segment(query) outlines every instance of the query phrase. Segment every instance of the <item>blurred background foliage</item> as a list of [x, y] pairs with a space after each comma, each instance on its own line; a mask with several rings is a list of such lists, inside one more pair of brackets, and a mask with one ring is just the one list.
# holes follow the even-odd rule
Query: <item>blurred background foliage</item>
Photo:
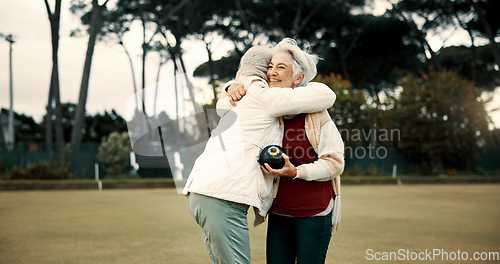
[[99, 151], [97, 155], [97, 159], [105, 168], [107, 177], [118, 177], [122, 173], [123, 173], [128, 166], [130, 152], [132, 151], [130, 144], [129, 137], [127, 132], [122, 132], [120, 133], [115, 131], [111, 133], [107, 139], [103, 141], [99, 148]]

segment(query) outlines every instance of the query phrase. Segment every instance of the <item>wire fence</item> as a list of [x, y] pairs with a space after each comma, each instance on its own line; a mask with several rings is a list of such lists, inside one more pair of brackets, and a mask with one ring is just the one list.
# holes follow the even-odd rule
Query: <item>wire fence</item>
[[[345, 160], [345, 175], [366, 175], [371, 176], [386, 175], [420, 175], [424, 174], [423, 168], [417, 163], [408, 159], [399, 151], [395, 148], [375, 149], [362, 148], [358, 148], [346, 151]], [[64, 153], [60, 151], [48, 151], [44, 143], [28, 143], [18, 142], [11, 151], [0, 150], [1, 167], [3, 167], [4, 172], [10, 170], [15, 166], [26, 168], [32, 164], [40, 162], [56, 163], [61, 161], [62, 156]], [[71, 173], [81, 178], [93, 179], [96, 175], [95, 166], [98, 162], [96, 157], [99, 149], [99, 143], [83, 143], [79, 152], [70, 154], [67, 158]], [[451, 166], [444, 166], [441, 173], [450, 175], [459, 174], [490, 174], [488, 175], [500, 174], [500, 147], [494, 146], [482, 152], [469, 170], [470, 171], [461, 171]], [[172, 178], [172, 174], [167, 157], [152, 157], [136, 155], [133, 152], [137, 170], [137, 177], [148, 178]], [[100, 165], [98, 172], [101, 178], [106, 177], [104, 168]], [[135, 170], [132, 163], [126, 170]]]

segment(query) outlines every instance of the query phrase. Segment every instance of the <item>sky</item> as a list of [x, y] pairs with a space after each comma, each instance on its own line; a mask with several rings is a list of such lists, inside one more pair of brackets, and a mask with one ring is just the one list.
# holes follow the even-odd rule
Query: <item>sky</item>
[[[0, 33], [14, 35], [13, 58], [14, 111], [31, 116], [39, 123], [46, 111], [45, 107], [47, 103], [52, 62], [51, 54], [50, 26], [43, 0], [17, 0], [15, 1], [0, 1]], [[129, 62], [123, 50], [119, 45], [109, 42], [98, 42], [94, 52], [86, 109], [89, 114], [101, 113], [114, 109], [121, 115], [125, 115], [127, 102], [133, 95], [133, 87]], [[78, 99], [88, 38], [85, 36], [77, 38], [70, 37], [70, 31], [82, 27], [78, 17], [69, 12], [70, 0], [62, 0], [59, 58], [61, 101], [77, 103]], [[9, 109], [9, 43], [0, 39], [0, 107]], [[203, 42], [194, 40], [184, 42], [182, 46], [185, 52], [183, 57], [188, 71], [193, 71], [199, 65], [208, 59]], [[139, 28], [135, 27], [125, 38], [125, 43], [133, 58], [137, 82], [140, 87], [140, 76], [141, 64], [140, 53], [141, 37]], [[149, 55], [147, 67], [146, 86], [151, 86], [155, 83], [159, 59], [154, 55]], [[226, 55], [227, 50], [232, 48], [232, 44], [220, 38], [215, 37], [214, 60]], [[466, 34], [455, 34], [447, 37], [446, 45], [468, 44]], [[162, 68], [160, 79], [165, 80], [173, 77], [173, 66], [168, 64]], [[212, 92], [200, 92], [197, 97], [200, 104], [212, 99]], [[494, 102], [486, 108], [491, 109], [500, 107], [500, 89], [496, 89]], [[496, 127], [500, 128], [500, 111], [491, 114]], [[431, 44], [437, 49], [444, 43], [440, 38], [433, 38]], [[381, 1], [377, 11], [382, 13], [385, 6]], [[202, 87], [203, 81], [195, 80], [195, 85]]]
[[[0, 2], [0, 32], [5, 35], [13, 33], [15, 42], [13, 46], [13, 68], [14, 110], [34, 117], [35, 121], [41, 121], [47, 103], [52, 63], [51, 56], [50, 25], [43, 1], [21, 0]], [[87, 112], [91, 114], [100, 113], [114, 109], [120, 114], [124, 113], [127, 100], [133, 95], [133, 86], [129, 62], [122, 48], [114, 43], [97, 42], [94, 53], [87, 102]], [[87, 35], [76, 39], [70, 36], [70, 32], [78, 27], [82, 28], [78, 17], [69, 12], [70, 0], [63, 0], [61, 18], [59, 57], [60, 90], [62, 102], [78, 102], [79, 93], [88, 39]], [[0, 107], [9, 109], [9, 45], [6, 41], [0, 40]], [[203, 43], [199, 41], [190, 41], [183, 44], [187, 71], [193, 71], [200, 64], [208, 59]], [[140, 29], [136, 28], [133, 33], [125, 36], [125, 43], [133, 58], [137, 82], [139, 86], [141, 65], [140, 51], [141, 41]], [[147, 67], [146, 86], [155, 84], [159, 60], [155, 55], [149, 55]], [[162, 68], [161, 79], [173, 76], [173, 67], [169, 64]], [[226, 54], [226, 49], [220, 48], [215, 51], [214, 57], [219, 58]], [[228, 44], [220, 39], [215, 41], [216, 46], [224, 47]], [[207, 99], [203, 97], [199, 100]]]

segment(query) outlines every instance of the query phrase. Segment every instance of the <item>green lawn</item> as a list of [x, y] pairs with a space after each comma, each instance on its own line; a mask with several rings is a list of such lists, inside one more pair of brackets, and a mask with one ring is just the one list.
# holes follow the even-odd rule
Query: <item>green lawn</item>
[[[209, 263], [199, 228], [189, 214], [184, 197], [176, 193], [174, 189], [140, 189], [136, 190], [0, 192], [0, 263], [65, 263], [115, 263], [119, 264], [178, 263], [186, 264]], [[500, 251], [500, 185], [368, 185], [362, 186], [343, 186], [343, 199], [342, 222], [340, 231], [334, 234], [326, 263], [496, 263], [500, 261], [442, 261], [440, 257], [433, 261], [368, 261], [366, 251], [371, 248], [375, 252], [395, 252], [401, 249], [416, 253], [441, 249], [447, 252], [468, 252], [470, 258], [474, 252]], [[252, 263], [265, 263], [265, 224], [255, 228], [251, 227]], [[249, 223], [253, 222], [252, 211], [249, 215]]]

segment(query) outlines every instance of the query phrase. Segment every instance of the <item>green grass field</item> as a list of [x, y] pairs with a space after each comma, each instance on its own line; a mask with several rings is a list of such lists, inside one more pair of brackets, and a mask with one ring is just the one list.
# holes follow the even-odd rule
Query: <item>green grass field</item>
[[[187, 210], [185, 197], [176, 193], [174, 189], [141, 189], [136, 190], [0, 192], [0, 264], [19, 263], [65, 263], [117, 263], [121, 264], [178, 263], [186, 264], [209, 263], [200, 231]], [[373, 185], [369, 186], [344, 186], [343, 194], [342, 224], [339, 232], [333, 235], [326, 263], [499, 263], [499, 261], [442, 261], [440, 256], [434, 261], [368, 261], [366, 251], [371, 249], [375, 252], [395, 252], [401, 249], [416, 253], [441, 249], [447, 252], [467, 252], [471, 258], [474, 252], [500, 252], [500, 185]], [[266, 224], [251, 229], [252, 263], [265, 263], [265, 236]], [[249, 223], [253, 222], [252, 211], [249, 215]]]

